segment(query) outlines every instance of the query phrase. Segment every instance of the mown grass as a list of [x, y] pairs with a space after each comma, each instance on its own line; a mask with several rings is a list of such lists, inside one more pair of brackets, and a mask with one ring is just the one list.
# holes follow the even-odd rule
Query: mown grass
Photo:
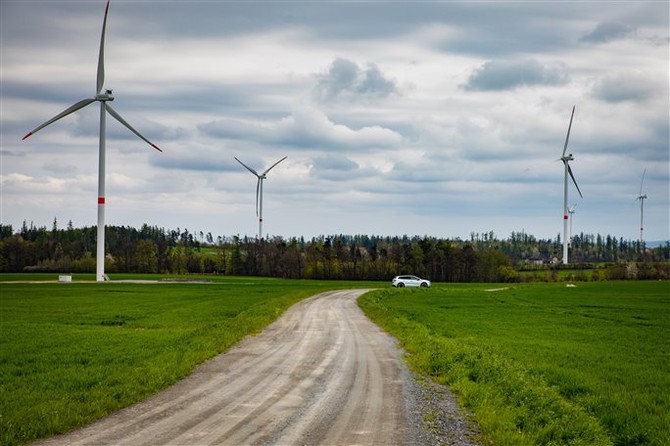
[[[291, 305], [304, 298], [328, 289], [366, 287], [372, 284], [339, 282], [295, 281], [258, 278], [211, 278], [212, 284], [173, 283], [167, 284], [107, 283], [44, 283], [36, 284], [7, 282], [27, 278], [6, 276], [1, 279], [0, 292], [0, 445], [15, 445], [68, 431], [142, 399], [174, 383], [189, 374], [196, 365], [227, 349], [247, 335], [260, 331]], [[49, 275], [48, 280], [56, 280], [57, 276]]]
[[438, 285], [428, 290], [380, 290], [363, 296], [358, 302], [368, 315], [400, 340], [413, 367], [437, 381], [447, 384], [457, 393], [462, 404], [470, 410], [481, 431], [483, 443], [499, 445], [670, 445], [670, 284], [666, 282], [598, 282], [569, 287], [565, 284], [491, 285]]

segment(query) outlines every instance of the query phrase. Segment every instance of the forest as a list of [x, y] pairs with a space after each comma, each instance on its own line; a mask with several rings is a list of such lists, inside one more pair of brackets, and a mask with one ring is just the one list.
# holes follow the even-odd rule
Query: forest
[[[667, 279], [670, 275], [670, 242], [651, 248], [642, 243], [608, 235], [576, 234], [571, 239], [570, 265], [561, 265], [562, 241], [559, 233], [555, 239], [538, 239], [524, 232], [512, 232], [508, 238], [499, 238], [492, 232], [471, 234], [468, 240], [439, 238], [426, 236], [325, 235], [309, 239], [273, 237], [260, 240], [239, 235], [214, 237], [211, 233], [192, 232], [187, 229], [167, 229], [145, 224], [139, 229], [127, 226], [106, 226], [106, 269], [107, 274], [121, 273], [206, 274], [310, 279], [389, 280], [397, 274], [414, 274], [438, 282], [511, 282], [535, 280], [558, 280], [561, 271], [569, 267], [574, 280], [638, 279]], [[96, 226], [74, 228], [71, 222], [61, 229], [55, 218], [52, 227], [37, 227], [24, 221], [22, 227], [16, 230], [10, 225], [0, 225], [0, 272], [95, 273]]]

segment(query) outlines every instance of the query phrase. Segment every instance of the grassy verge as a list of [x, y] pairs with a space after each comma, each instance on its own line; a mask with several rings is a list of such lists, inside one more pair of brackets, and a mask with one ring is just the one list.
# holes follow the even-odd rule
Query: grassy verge
[[581, 284], [574, 288], [561, 284], [535, 284], [515, 286], [467, 285], [437, 286], [429, 290], [381, 290], [363, 297], [358, 301], [368, 315], [401, 341], [410, 362], [418, 371], [450, 386], [459, 396], [461, 402], [473, 413], [485, 443], [499, 445], [670, 445], [670, 331], [670, 291], [668, 282], [605, 282]]
[[275, 319], [293, 303], [326, 289], [367, 287], [372, 284], [337, 282], [298, 281], [257, 278], [215, 278], [211, 284], [59, 283], [10, 283], [6, 281], [24, 279], [11, 277], [0, 284], [0, 445], [16, 445], [70, 430], [142, 399], [174, 383], [191, 372], [196, 365], [226, 350], [245, 336], [259, 331]]

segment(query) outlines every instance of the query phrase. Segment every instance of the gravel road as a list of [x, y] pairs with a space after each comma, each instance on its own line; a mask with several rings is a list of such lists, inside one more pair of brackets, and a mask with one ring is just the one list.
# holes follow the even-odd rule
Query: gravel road
[[472, 433], [448, 391], [414, 377], [407, 370], [394, 340], [367, 319], [356, 304], [356, 299], [368, 290], [348, 290], [323, 293], [294, 305], [278, 320], [257, 336], [247, 338], [236, 347], [198, 367], [191, 376], [165, 391], [77, 431], [40, 442], [41, 445], [297, 445], [410, 445], [447, 444], [462, 446], [471, 445]]

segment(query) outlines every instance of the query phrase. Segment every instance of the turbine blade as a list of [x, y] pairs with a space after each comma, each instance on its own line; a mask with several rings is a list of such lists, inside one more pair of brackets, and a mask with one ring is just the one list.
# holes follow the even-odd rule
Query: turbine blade
[[643, 172], [643, 173], [640, 186], [640, 190], [639, 195], [641, 196], [642, 194], [643, 184], [646, 172], [646, 167]]
[[571, 116], [568, 130], [565, 141], [562, 157], [564, 157], [567, 149], [569, 138], [570, 134], [571, 126], [573, 119], [575, 110], [575, 106], [573, 106], [572, 112]]
[[99, 95], [103, 87], [105, 77], [104, 62], [104, 45], [105, 41], [106, 25], [109, 7], [109, 0], [107, 2], [104, 16], [100, 44], [98, 65], [97, 74], [97, 83], [96, 90]]
[[24, 140], [43, 128], [60, 119], [88, 105], [93, 102], [95, 102], [95, 98], [88, 98], [80, 101], [76, 103], [51, 119], [42, 124], [27, 134], [21, 139]]
[[248, 166], [238, 159], [239, 158], [234, 157], [239, 163], [252, 173], [258, 177], [260, 177], [260, 176], [255, 170]]
[[269, 171], [281, 162], [287, 158], [287, 156], [285, 156], [263, 172], [264, 173], [260, 176], [265, 176]]
[[574, 176], [572, 172], [572, 170], [569, 164], [568, 165], [568, 172], [576, 188], [579, 193], [580, 197], [583, 198], [583, 196], [578, 186]]
[[259, 214], [259, 196], [261, 192], [262, 194], [262, 177], [258, 177], [256, 192], [256, 216], [260, 215]]
[[162, 152], [162, 150], [142, 135], [136, 130], [117, 113], [109, 104], [105, 103], [108, 112], [112, 116], [118, 121], [125, 126], [140, 138], [146, 142], [155, 149]]

